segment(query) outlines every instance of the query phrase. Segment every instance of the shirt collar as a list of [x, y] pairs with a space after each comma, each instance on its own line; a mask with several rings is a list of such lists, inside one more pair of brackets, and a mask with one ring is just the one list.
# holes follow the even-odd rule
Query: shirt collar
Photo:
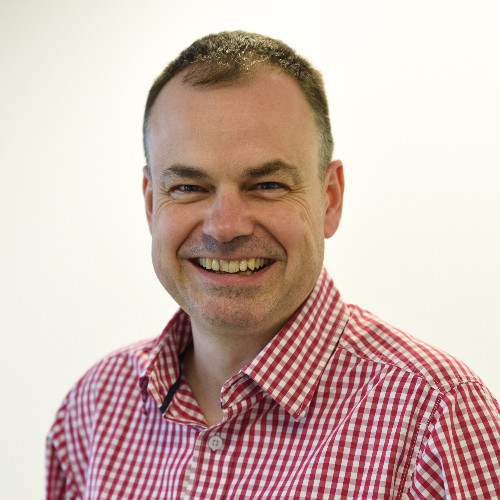
[[[254, 359], [254, 360], [240, 371], [252, 379], [297, 421], [305, 416], [319, 381], [320, 376], [334, 351], [349, 317], [348, 310], [327, 271], [323, 269], [309, 297], [280, 331]], [[146, 398], [146, 388], [161, 408], [166, 408], [179, 382], [180, 376], [180, 358], [191, 342], [192, 337], [189, 317], [183, 310], [179, 310], [168, 324], [154, 345], [145, 368], [141, 383], [142, 395]]]
[[324, 368], [334, 351], [349, 317], [348, 310], [327, 271], [323, 269], [309, 297], [289, 321], [262, 351], [242, 371], [250, 377], [296, 420], [300, 420], [306, 414]]
[[147, 398], [147, 392], [149, 392], [160, 408], [164, 412], [168, 405], [180, 381], [181, 371], [180, 369], [182, 356], [192, 340], [191, 326], [189, 317], [181, 308], [172, 318], [156, 341], [151, 351], [142, 376], [140, 380], [140, 386], [142, 393], [143, 399]]

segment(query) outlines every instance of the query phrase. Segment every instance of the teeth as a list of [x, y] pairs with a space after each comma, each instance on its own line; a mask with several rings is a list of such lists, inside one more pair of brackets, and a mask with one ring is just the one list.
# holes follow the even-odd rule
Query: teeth
[[202, 258], [197, 259], [198, 264], [202, 267], [208, 270], [219, 271], [233, 273], [238, 273], [242, 275], [250, 275], [253, 271], [265, 266], [269, 263], [268, 259], [260, 258], [253, 258], [228, 261], [220, 259]]

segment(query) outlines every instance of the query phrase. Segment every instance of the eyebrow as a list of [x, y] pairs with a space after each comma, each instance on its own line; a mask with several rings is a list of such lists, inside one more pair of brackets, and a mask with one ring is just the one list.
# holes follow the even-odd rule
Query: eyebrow
[[291, 176], [294, 181], [297, 182], [300, 180], [300, 173], [299, 169], [295, 166], [287, 163], [280, 160], [275, 160], [256, 167], [251, 167], [245, 171], [245, 176], [249, 178], [257, 178], [262, 177], [273, 174], [280, 173], [285, 173]]
[[[243, 176], [250, 179], [254, 179], [278, 173], [284, 173], [291, 176], [294, 182], [299, 182], [300, 178], [300, 172], [298, 168], [281, 160], [274, 160], [261, 165], [247, 168], [243, 173]], [[174, 164], [164, 169], [161, 174], [161, 181], [165, 182], [175, 177], [192, 180], [206, 180], [210, 177], [205, 170], [195, 167], [179, 164]]]
[[205, 180], [209, 178], [208, 174], [203, 170], [198, 168], [185, 165], [179, 165], [175, 164], [168, 167], [163, 170], [161, 174], [161, 181], [165, 182], [166, 181], [172, 178], [179, 177], [185, 179], [189, 179], [198, 180], [203, 179]]

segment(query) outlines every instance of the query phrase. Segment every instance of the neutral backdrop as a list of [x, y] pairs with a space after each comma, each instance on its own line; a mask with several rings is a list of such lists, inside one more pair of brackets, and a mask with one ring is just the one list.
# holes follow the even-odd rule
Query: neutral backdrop
[[498, 227], [500, 79], [499, 3], [495, 1], [314, 1], [233, 1], [30, 0], [4, 0], [0, 5], [1, 119], [0, 249], [1, 281], [1, 496], [10, 500], [42, 498], [44, 441], [55, 412], [66, 392], [92, 364], [109, 351], [131, 342], [158, 335], [176, 307], [157, 282], [150, 261], [150, 239], [144, 215], [141, 190], [142, 165], [141, 122], [146, 93], [153, 79], [177, 53], [203, 34], [229, 29], [256, 31], [283, 39], [323, 71], [329, 96], [337, 158], [344, 160], [346, 179], [344, 216], [338, 233], [328, 242], [326, 264], [346, 300], [360, 304], [398, 327], [466, 361], [485, 381], [497, 397], [500, 393], [498, 313], [499, 253]]

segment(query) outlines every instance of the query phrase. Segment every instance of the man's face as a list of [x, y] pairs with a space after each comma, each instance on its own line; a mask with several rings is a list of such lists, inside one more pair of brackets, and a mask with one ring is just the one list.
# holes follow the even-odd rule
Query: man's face
[[152, 237], [152, 254], [155, 271], [161, 283], [182, 308], [190, 315], [193, 328], [203, 328], [223, 334], [273, 336], [309, 295], [321, 270], [324, 250], [324, 239], [335, 232], [340, 218], [343, 184], [341, 162], [332, 162], [324, 180], [318, 174], [318, 135], [312, 111], [296, 82], [288, 75], [272, 70], [262, 70], [249, 82], [196, 87], [183, 84], [179, 75], [168, 83], [157, 98], [152, 110], [148, 139], [151, 179], [145, 174], [143, 184], [148, 220]]

